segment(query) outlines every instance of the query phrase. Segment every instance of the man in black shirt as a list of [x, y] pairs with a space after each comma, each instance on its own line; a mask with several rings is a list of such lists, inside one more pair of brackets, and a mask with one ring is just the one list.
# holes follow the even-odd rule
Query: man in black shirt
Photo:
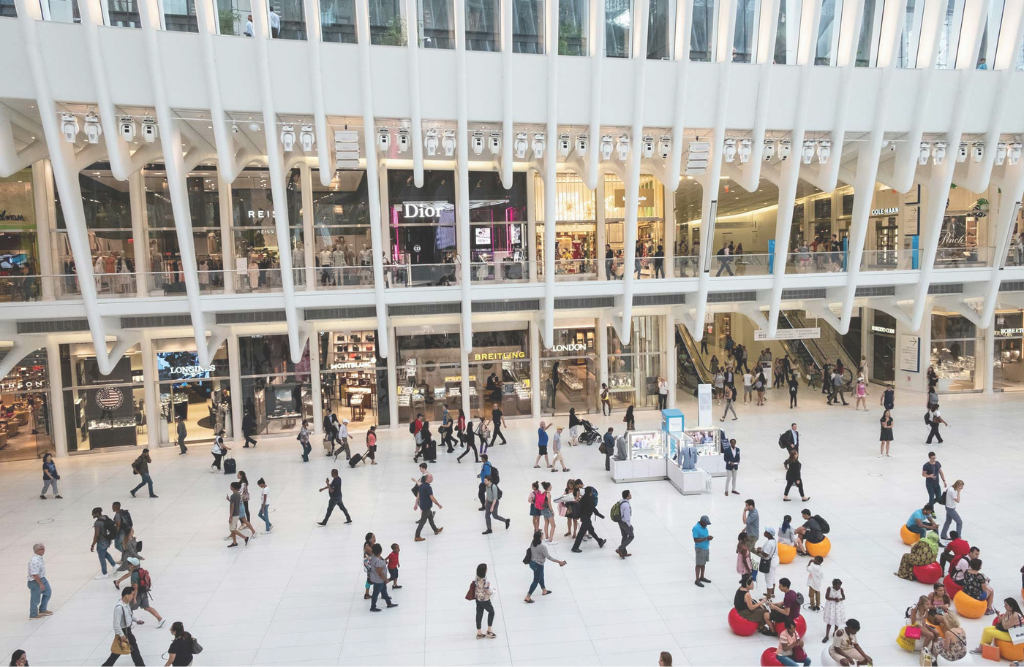
[[662, 245], [658, 245], [654, 255], [654, 278], [665, 278], [664, 263], [664, 248]]
[[494, 430], [492, 439], [488, 446], [494, 446], [496, 439], [500, 436], [503, 445], [508, 444], [505, 437], [501, 430], [505, 424], [503, 420], [503, 414], [497, 402], [495, 403], [492, 412], [492, 422]]
[[609, 280], [613, 280], [614, 253], [609, 244], [606, 244], [605, 249], [605, 257], [606, 279]]
[[336, 505], [345, 515], [346, 519], [345, 524], [353, 523], [350, 516], [342, 501], [342, 494], [341, 489], [342, 483], [338, 469], [332, 469], [331, 474], [331, 479], [325, 480], [326, 486], [321, 488], [319, 491], [329, 490], [329, 502], [326, 514], [322, 522], [318, 522], [318, 525], [325, 526]]
[[421, 517], [417, 524], [417, 528], [414, 541], [424, 541], [425, 538], [421, 537], [421, 533], [424, 526], [428, 521], [436, 536], [444, 529], [436, 527], [433, 519], [434, 515], [432, 508], [435, 503], [439, 509], [443, 508], [434, 496], [431, 485], [433, 478], [431, 474], [426, 474], [418, 486], [416, 503], [413, 509], [419, 509], [421, 513]]

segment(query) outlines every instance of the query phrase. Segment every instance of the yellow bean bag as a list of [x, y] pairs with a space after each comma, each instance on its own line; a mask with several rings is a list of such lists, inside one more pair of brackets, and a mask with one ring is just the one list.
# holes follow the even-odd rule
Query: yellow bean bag
[[921, 535], [911, 531], [905, 524], [901, 526], [900, 535], [903, 542], [908, 545], [912, 545], [921, 540]]
[[996, 639], [995, 643], [999, 650], [1002, 658], [1011, 661], [1024, 661], [1024, 644], [1015, 645], [1010, 641], [1005, 641], [1000, 639]]
[[817, 556], [826, 557], [830, 552], [831, 548], [831, 544], [828, 538], [826, 536], [823, 541], [817, 543], [805, 542], [805, 549], [810, 556]]
[[779, 543], [777, 548], [780, 564], [787, 564], [793, 562], [796, 556], [796, 547], [792, 545], [783, 544]]
[[976, 619], [982, 618], [987, 608], [986, 601], [974, 599], [962, 590], [955, 595], [953, 602], [956, 609], [960, 616], [967, 618]]
[[913, 639], [906, 637], [906, 631], [910, 626], [903, 626], [900, 631], [896, 639], [897, 645], [902, 649], [908, 652], [914, 652], [916, 649], [917, 639]]

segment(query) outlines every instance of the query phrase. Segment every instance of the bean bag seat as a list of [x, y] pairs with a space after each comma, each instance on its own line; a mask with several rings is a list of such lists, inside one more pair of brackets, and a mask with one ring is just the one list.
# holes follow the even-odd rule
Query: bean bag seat
[[820, 665], [827, 667], [838, 667], [839, 663], [833, 658], [830, 653], [830, 646], [825, 646], [827, 647], [823, 648], [820, 660]]
[[966, 618], [977, 619], [982, 618], [988, 606], [985, 601], [975, 599], [966, 594], [962, 589], [953, 598], [954, 605], [959, 615]]
[[762, 667], [773, 667], [777, 666], [781, 667], [781, 663], [776, 656], [777, 648], [773, 647], [765, 650], [761, 656], [760, 663]]
[[913, 577], [919, 582], [930, 585], [938, 582], [942, 577], [942, 569], [938, 562], [927, 565], [913, 567]]
[[[800, 638], [805, 636], [807, 628], [806, 620], [802, 615], [798, 615], [794, 621], [795, 627]], [[782, 632], [785, 628], [785, 623], [775, 623], [775, 629], [777, 634]]]
[[947, 575], [943, 581], [943, 585], [946, 591], [947, 595], [954, 596], [961, 591], [962, 587], [955, 583], [950, 575]]
[[1006, 641], [996, 638], [995, 643], [999, 650], [1002, 658], [1011, 661], [1024, 661], [1024, 644], [1015, 645], [1010, 641]]
[[939, 661], [943, 666], [948, 665], [957, 665], [968, 666], [976, 664], [973, 657], [968, 651], [962, 659], [954, 661], [943, 660], [940, 656]]
[[896, 640], [897, 645], [904, 650], [910, 652], [916, 652], [920, 639], [912, 639], [907, 637], [906, 634], [907, 629], [914, 626], [906, 625], [901, 628]]
[[827, 536], [823, 541], [817, 543], [805, 542], [805, 548], [808, 554], [813, 557], [816, 556], [826, 557], [830, 552], [831, 548], [831, 544]]
[[913, 545], [921, 539], [920, 535], [912, 531], [904, 524], [900, 530], [900, 535], [904, 543], [908, 545]]
[[740, 636], [751, 636], [758, 631], [759, 625], [742, 617], [735, 608], [732, 608], [728, 615], [728, 623], [733, 632]]
[[794, 545], [780, 544], [777, 547], [777, 551], [780, 564], [788, 564], [794, 561], [796, 556], [796, 548]]

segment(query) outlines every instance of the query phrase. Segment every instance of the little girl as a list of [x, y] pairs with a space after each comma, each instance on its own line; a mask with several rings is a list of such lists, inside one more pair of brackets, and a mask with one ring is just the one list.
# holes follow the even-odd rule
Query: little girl
[[747, 537], [745, 531], [738, 534], [738, 542], [736, 550], [737, 556], [737, 572], [741, 577], [750, 574], [752, 581], [756, 581], [758, 570], [754, 569], [749, 549], [747, 545]]
[[820, 592], [822, 587], [823, 577], [823, 571], [822, 564], [824, 559], [820, 556], [816, 556], [807, 564], [809, 595], [809, 604], [808, 609], [812, 611], [818, 611], [821, 609], [820, 602]]
[[863, 404], [864, 411], [868, 411], [866, 400], [867, 394], [867, 386], [864, 378], [859, 376], [855, 389], [856, 402], [855, 406], [855, 410], [859, 409]]
[[366, 578], [364, 588], [364, 599], [371, 599], [370, 591], [371, 587], [371, 583], [369, 574], [371, 569], [370, 562], [373, 556], [372, 552], [372, 548], [376, 541], [375, 535], [371, 532], [366, 534], [364, 543], [363, 556], [363, 567], [366, 574]]
[[826, 624], [826, 633], [821, 643], [827, 643], [831, 635], [831, 629], [834, 624], [837, 630], [842, 628], [846, 621], [846, 617], [844, 603], [846, 599], [841, 580], [837, 578], [832, 580], [832, 585], [825, 593], [825, 602], [823, 612], [823, 620]]

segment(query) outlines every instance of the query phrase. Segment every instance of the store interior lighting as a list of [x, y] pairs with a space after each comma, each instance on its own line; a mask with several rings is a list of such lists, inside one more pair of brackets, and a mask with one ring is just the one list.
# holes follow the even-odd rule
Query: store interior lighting
[[63, 113], [62, 116], [61, 130], [65, 140], [69, 143], [75, 143], [80, 127], [77, 118], [73, 114], [67, 113]]
[[734, 162], [737, 151], [736, 142], [735, 138], [727, 138], [724, 142], [724, 156], [725, 162], [730, 163]]
[[296, 136], [294, 130], [293, 125], [289, 124], [285, 124], [282, 128], [281, 137], [281, 141], [285, 152], [290, 152], [293, 150], [296, 140]]
[[926, 165], [931, 154], [931, 143], [926, 141], [922, 141], [920, 145], [919, 153], [919, 157], [918, 161], [919, 165]]
[[997, 165], [1003, 165], [1006, 159], [1008, 150], [1007, 147], [1007, 143], [1004, 141], [999, 141], [997, 144], [995, 160]]
[[763, 158], [766, 163], [770, 161], [774, 158], [776, 144], [775, 140], [771, 139], [765, 139], [764, 141]]
[[391, 139], [390, 131], [385, 127], [379, 127], [377, 132], [377, 142], [379, 150], [386, 155], [390, 147]]
[[102, 133], [100, 122], [96, 114], [90, 111], [85, 118], [85, 133], [88, 143], [93, 144], [97, 144]]
[[630, 140], [629, 136], [625, 134], [621, 134], [618, 138], [616, 144], [616, 150], [619, 160], [624, 162], [628, 159], [630, 150]]
[[975, 163], [980, 163], [984, 155], [985, 143], [981, 141], [976, 141], [978, 142], [974, 142], [972, 149], [972, 158]]
[[791, 150], [791, 141], [788, 139], [783, 139], [778, 142], [777, 152], [778, 156], [781, 161], [785, 161], [789, 158]]
[[529, 147], [527, 136], [526, 132], [518, 132], [514, 141], [514, 153], [516, 158], [525, 160]]
[[475, 156], [479, 156], [482, 155], [485, 144], [485, 139], [482, 131], [474, 131], [471, 140], [471, 148]]
[[1017, 165], [1020, 160], [1022, 152], [1022, 142], [1012, 142], [1009, 146], [1007, 155], [1010, 165]]
[[944, 141], [937, 141], [933, 143], [932, 152], [933, 164], [937, 165], [941, 165], [944, 161], [946, 155], [947, 143]]
[[134, 141], [137, 131], [136, 124], [130, 116], [123, 116], [119, 122], [119, 130], [120, 134], [125, 141], [130, 143], [130, 142]]
[[456, 136], [454, 130], [444, 130], [442, 141], [442, 146], [446, 157], [452, 157], [455, 155], [456, 143]]
[[663, 135], [660, 139], [658, 148], [659, 156], [663, 159], [669, 159], [671, 152], [671, 138], [667, 135]]
[[588, 134], [581, 134], [576, 136], [576, 150], [577, 156], [581, 158], [585, 156], [587, 152], [588, 146]]
[[655, 141], [653, 137], [654, 136], [646, 135], [642, 138], [642, 154], [643, 158], [649, 159], [653, 158]]
[[432, 156], [436, 155], [439, 144], [438, 134], [436, 129], [432, 128], [427, 130], [424, 141], [425, 148], [428, 156]]
[[501, 148], [501, 134], [497, 131], [492, 131], [489, 136], [489, 150], [492, 155], [496, 156], [500, 154]]
[[398, 130], [397, 143], [398, 153], [406, 153], [410, 145], [410, 136], [408, 130], [404, 128]]
[[156, 140], [158, 133], [157, 125], [155, 119], [151, 118], [144, 118], [142, 122], [142, 135], [144, 140], [148, 143], [152, 143]]
[[752, 151], [752, 143], [750, 139], [742, 139], [739, 143], [737, 152], [738, 152], [740, 163], [747, 163], [751, 157]]
[[611, 135], [603, 135], [601, 138], [600, 149], [602, 160], [606, 161], [611, 159], [614, 147], [613, 146], [613, 141]]
[[307, 154], [312, 152], [315, 142], [315, 134], [311, 125], [302, 125], [299, 138], [302, 149]]
[[818, 160], [820, 164], [827, 164], [831, 153], [831, 140], [826, 139], [818, 142], [817, 153]]
[[532, 148], [534, 159], [539, 160], [543, 159], [543, 157], [546, 145], [544, 133], [535, 133], [533, 137]]

